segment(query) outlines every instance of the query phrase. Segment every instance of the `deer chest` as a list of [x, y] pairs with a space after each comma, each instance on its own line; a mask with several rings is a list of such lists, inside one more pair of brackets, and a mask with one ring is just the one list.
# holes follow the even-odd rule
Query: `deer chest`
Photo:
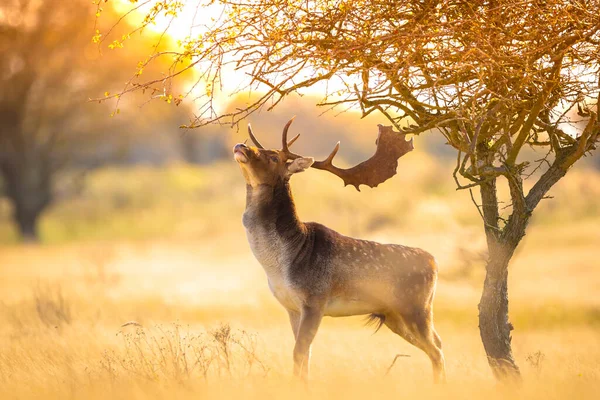
[[258, 261], [268, 273], [273, 272], [279, 269], [280, 251], [281, 253], [279, 239], [275, 233], [276, 232], [265, 229], [247, 229], [246, 232], [249, 244], [253, 254]]
[[300, 311], [302, 303], [302, 298], [298, 290], [294, 288], [281, 277], [268, 277], [268, 282], [269, 288], [274, 296], [279, 302], [282, 306], [289, 310], [293, 310]]
[[276, 299], [287, 309], [299, 310], [301, 303], [300, 297], [296, 289], [294, 289], [285, 275], [285, 269], [282, 261], [284, 248], [282, 249], [283, 244], [281, 243], [276, 235], [269, 235], [267, 231], [260, 234], [256, 232], [247, 231], [250, 247], [255, 257], [265, 271], [267, 276], [269, 288]]

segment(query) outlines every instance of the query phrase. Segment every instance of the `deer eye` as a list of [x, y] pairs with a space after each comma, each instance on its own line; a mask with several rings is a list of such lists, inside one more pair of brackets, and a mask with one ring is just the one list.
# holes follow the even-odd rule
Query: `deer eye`
[[270, 161], [275, 162], [275, 163], [279, 162], [279, 158], [276, 156], [270, 156]]

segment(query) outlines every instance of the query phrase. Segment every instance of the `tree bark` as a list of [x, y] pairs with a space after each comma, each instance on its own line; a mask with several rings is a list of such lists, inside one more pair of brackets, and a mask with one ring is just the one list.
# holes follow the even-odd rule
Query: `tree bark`
[[514, 326], [509, 322], [508, 307], [508, 265], [515, 248], [507, 243], [496, 243], [489, 253], [489, 258], [486, 265], [486, 276], [479, 306], [479, 325], [480, 333], [489, 364], [496, 378], [500, 380], [520, 380], [520, 371], [513, 357], [511, 343], [511, 332]]
[[489, 364], [496, 378], [500, 380], [520, 380], [520, 371], [513, 357], [511, 343], [511, 331], [513, 327], [509, 321], [508, 310], [508, 265], [517, 246], [524, 234], [528, 217], [510, 220], [511, 230], [501, 230], [498, 224], [499, 212], [495, 180], [481, 184], [482, 207], [489, 257], [486, 266], [486, 276], [479, 306], [479, 324], [480, 334]]

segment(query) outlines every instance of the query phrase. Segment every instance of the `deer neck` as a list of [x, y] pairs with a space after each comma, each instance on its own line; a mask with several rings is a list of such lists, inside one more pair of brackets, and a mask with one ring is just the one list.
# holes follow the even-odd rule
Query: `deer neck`
[[246, 209], [243, 217], [243, 221], [252, 251], [269, 275], [280, 272], [286, 264], [286, 260], [293, 258], [305, 241], [306, 229], [304, 225], [298, 218], [290, 187], [288, 181], [282, 181], [274, 186], [262, 185], [257, 187], [247, 186], [247, 194]]

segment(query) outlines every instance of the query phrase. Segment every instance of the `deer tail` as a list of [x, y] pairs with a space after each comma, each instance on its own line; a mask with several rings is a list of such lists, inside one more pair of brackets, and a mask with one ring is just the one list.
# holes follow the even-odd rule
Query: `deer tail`
[[375, 327], [375, 334], [381, 328], [385, 321], [385, 316], [382, 314], [377, 314], [373, 313], [368, 316], [365, 323], [365, 326], [369, 326], [374, 325]]

